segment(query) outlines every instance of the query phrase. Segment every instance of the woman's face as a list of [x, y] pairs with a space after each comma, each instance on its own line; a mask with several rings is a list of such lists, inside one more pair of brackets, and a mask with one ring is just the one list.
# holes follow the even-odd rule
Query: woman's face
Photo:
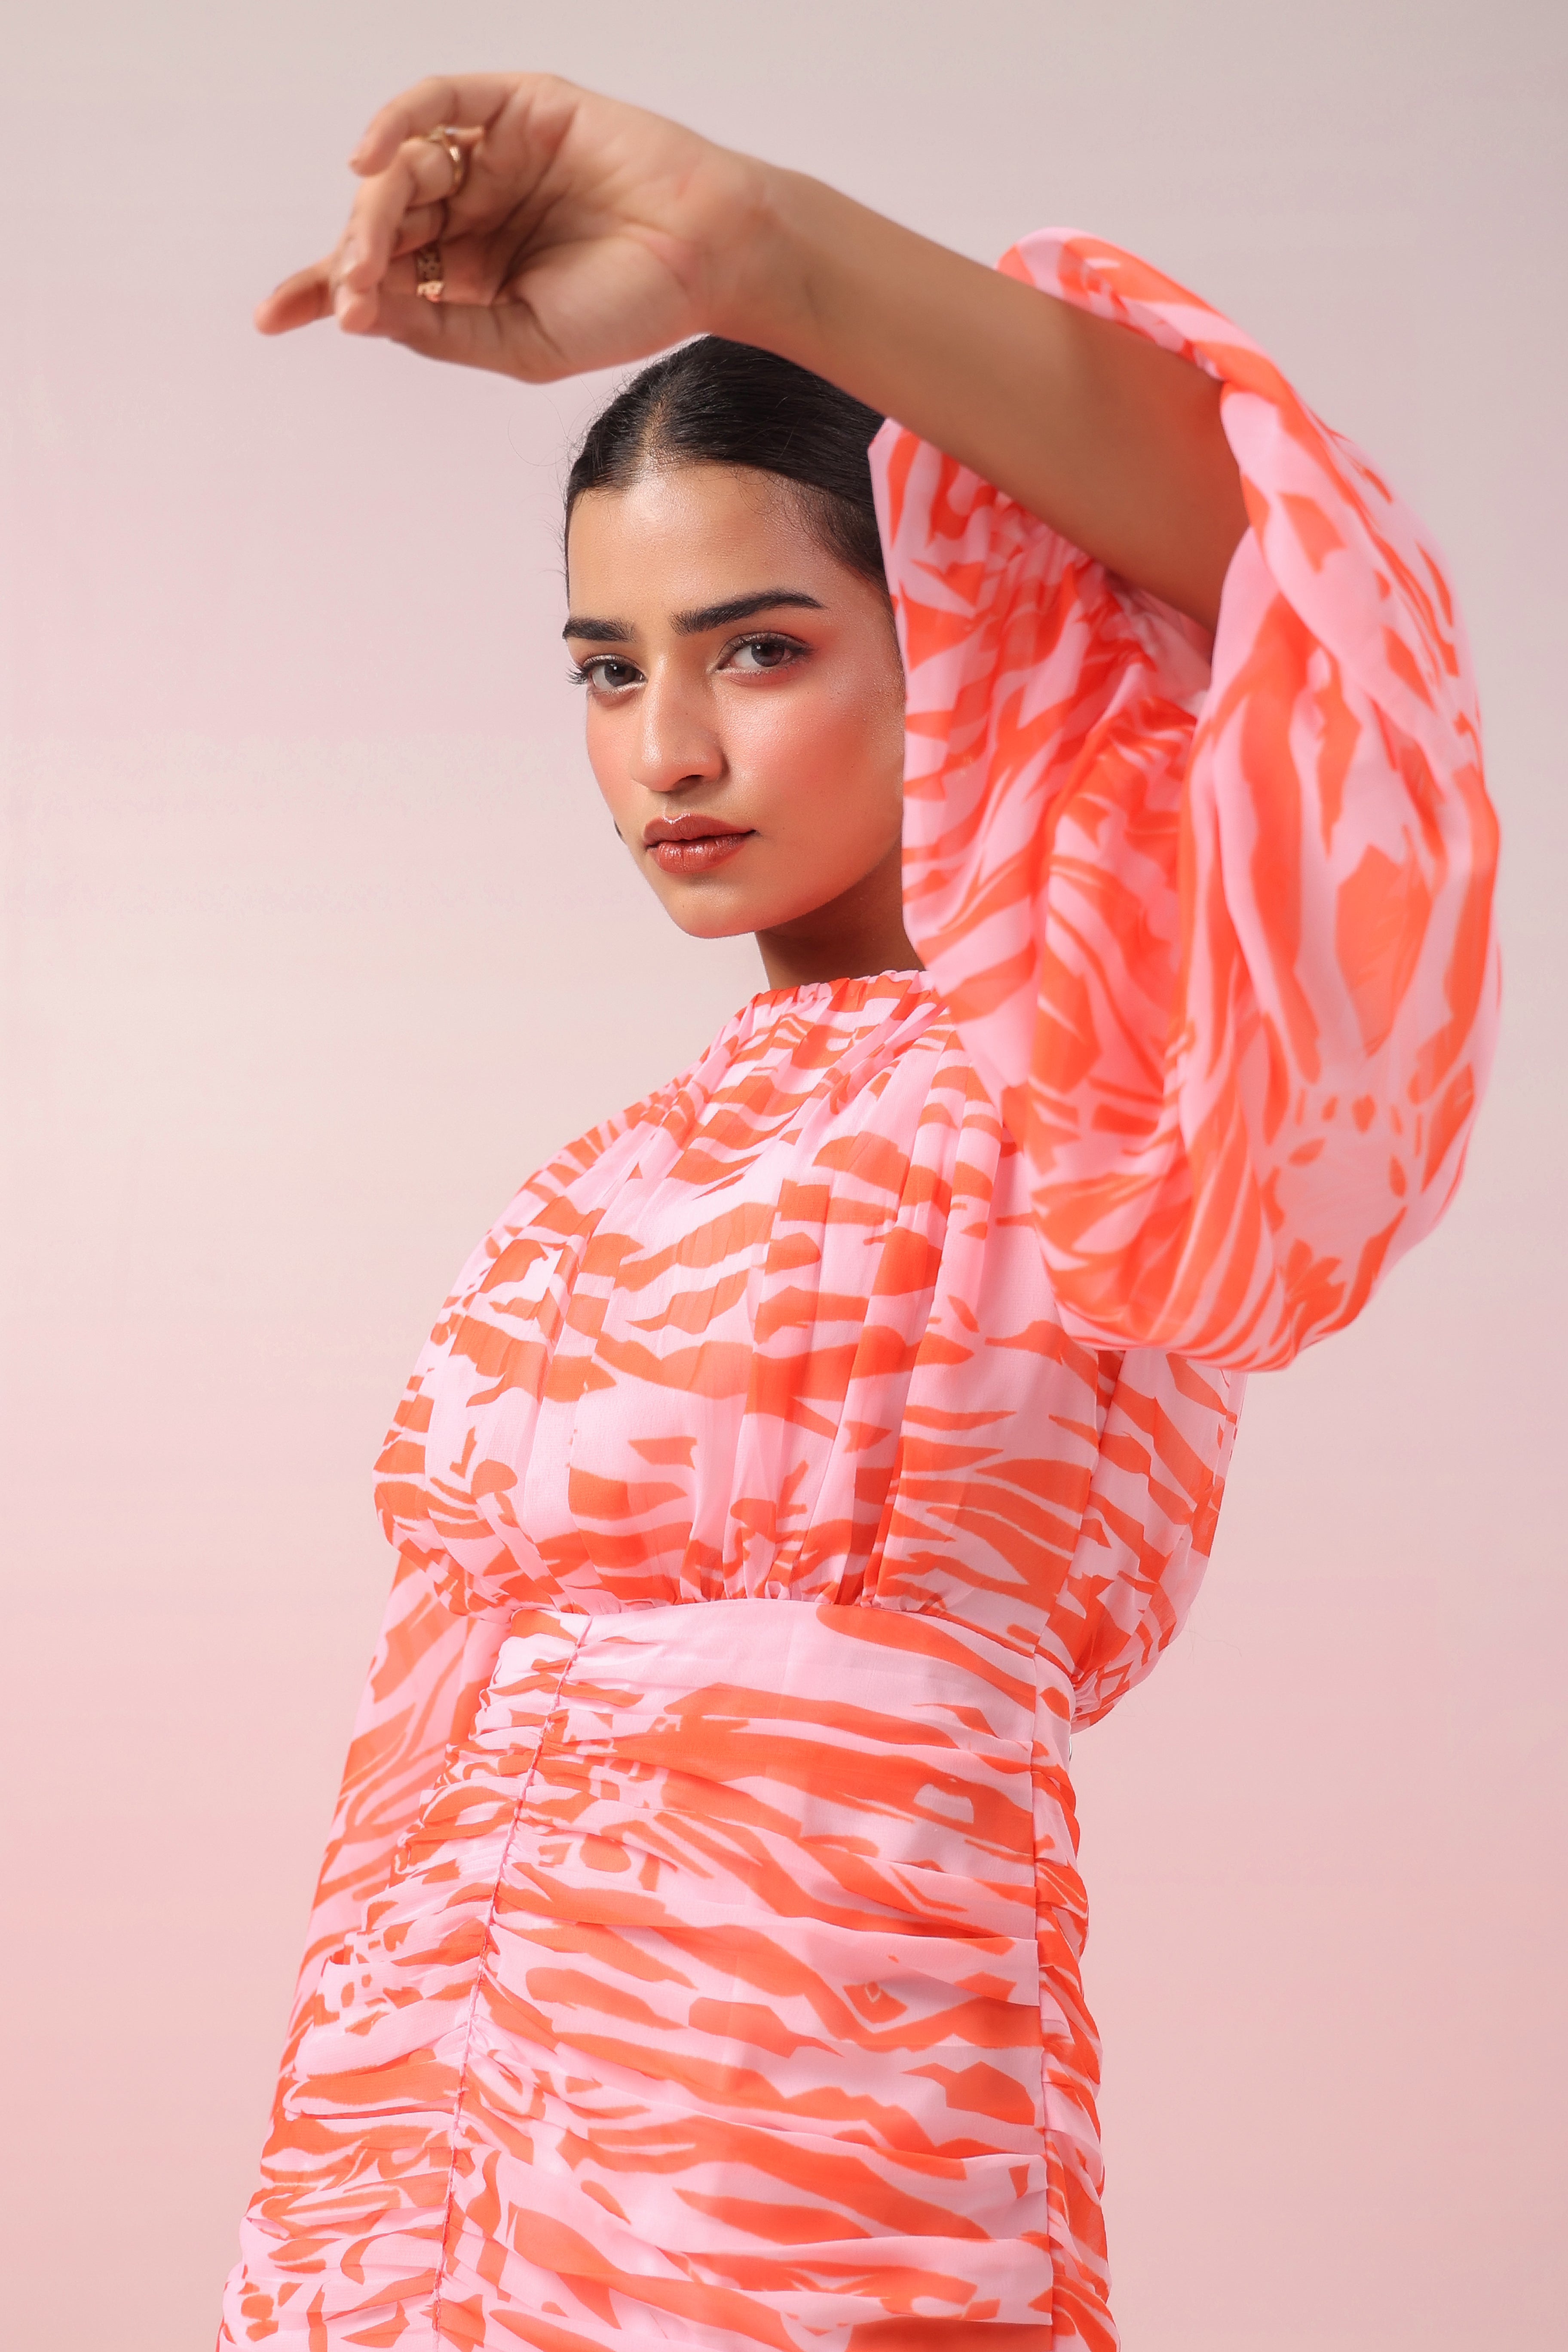
[[[881, 590], [840, 562], [813, 537], [788, 488], [764, 474], [703, 464], [655, 469], [624, 489], [588, 492], [574, 506], [568, 544], [570, 614], [564, 633], [586, 687], [588, 757], [620, 836], [664, 906], [683, 931], [705, 938], [751, 931], [796, 938], [820, 910], [858, 908], [897, 894], [903, 751], [903, 678], [889, 609]], [[886, 947], [868, 940], [872, 970]]]

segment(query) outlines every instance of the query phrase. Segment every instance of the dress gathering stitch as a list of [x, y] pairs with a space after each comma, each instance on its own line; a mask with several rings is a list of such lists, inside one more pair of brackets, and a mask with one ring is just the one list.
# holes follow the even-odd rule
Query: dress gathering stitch
[[1185, 355], [1217, 377], [1250, 517], [1212, 641], [895, 424], [872, 446], [880, 519], [908, 682], [906, 924], [927, 968], [759, 994], [685, 1074], [574, 1143], [526, 1183], [463, 1268], [399, 1404], [379, 1465], [378, 1505], [399, 1563], [329, 1843], [263, 2168], [225, 2301], [224, 2347], [497, 2346], [581, 2352], [658, 2342], [689, 2352], [1113, 2352], [1096, 2089], [1068, 1739], [1145, 1675], [1184, 1621], [1211, 1546], [1245, 1379], [1348, 1322], [1451, 1197], [1489, 1059], [1498, 992], [1489, 903], [1496, 845], [1464, 637], [1436, 555], [1361, 454], [1314, 419], [1257, 347], [1190, 294], [1098, 239], [1043, 231], [1001, 266]]

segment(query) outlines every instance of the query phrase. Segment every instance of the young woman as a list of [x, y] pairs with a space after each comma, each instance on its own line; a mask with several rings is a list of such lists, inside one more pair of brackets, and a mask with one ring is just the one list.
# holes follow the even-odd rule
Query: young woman
[[1496, 990], [1488, 918], [1494, 846], [1463, 641], [1438, 564], [1406, 510], [1238, 331], [1154, 271], [1088, 236], [1040, 234], [986, 272], [811, 183], [544, 77], [423, 83], [371, 124], [344, 240], [262, 306], [268, 331], [318, 319], [536, 381], [668, 351], [595, 424], [570, 478], [566, 635], [582, 672], [591, 764], [626, 847], [683, 929], [758, 935], [767, 983], [687, 1074], [571, 1147], [524, 1187], [463, 1270], [395, 1418], [379, 1496], [401, 1563], [342, 1790], [265, 2167], [226, 2305], [224, 2344], [900, 2352], [1112, 2346], [1068, 1738], [1146, 1672], [1184, 1620], [1210, 1545], [1244, 1375], [1345, 1324], [1450, 1197], [1488, 1060]]

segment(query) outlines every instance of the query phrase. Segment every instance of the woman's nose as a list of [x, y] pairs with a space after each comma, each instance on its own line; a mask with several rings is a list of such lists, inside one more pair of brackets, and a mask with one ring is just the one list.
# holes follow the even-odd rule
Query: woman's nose
[[724, 757], [700, 698], [684, 689], [681, 680], [655, 673], [647, 681], [638, 698], [638, 723], [632, 771], [634, 782], [653, 792], [674, 792], [687, 783], [714, 778], [723, 771]]

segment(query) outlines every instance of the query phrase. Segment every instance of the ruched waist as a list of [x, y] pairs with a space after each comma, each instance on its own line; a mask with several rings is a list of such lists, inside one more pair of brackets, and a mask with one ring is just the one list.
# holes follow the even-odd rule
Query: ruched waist
[[230, 2300], [234, 2340], [433, 2344], [515, 2343], [563, 2352], [655, 2340], [697, 2352], [1044, 2349], [1077, 2338], [1103, 2303], [1092, 2037], [1078, 1985], [1084, 1917], [1065, 1763], [1067, 1695], [1059, 1673], [1029, 1652], [925, 1612], [754, 1600], [650, 1608], [597, 1616], [531, 1609], [515, 1617], [481, 1707], [400, 1850], [391, 1884], [326, 1969]]

